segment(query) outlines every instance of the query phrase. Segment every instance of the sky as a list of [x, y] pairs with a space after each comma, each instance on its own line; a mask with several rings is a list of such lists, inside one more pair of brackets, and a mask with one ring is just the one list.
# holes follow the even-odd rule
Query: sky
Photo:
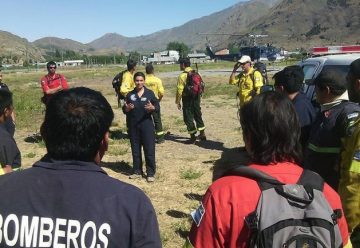
[[102, 36], [107, 33], [115, 33], [129, 37], [133, 37], [143, 35], [147, 35], [162, 30], [179, 26], [191, 20], [215, 13], [245, 0], [128, 0], [60, 0], [56, 1], [46, 0], [1, 0], [0, 30], [9, 32], [31, 41], [50, 36], [54, 37], [71, 39], [84, 43], [88, 43]]

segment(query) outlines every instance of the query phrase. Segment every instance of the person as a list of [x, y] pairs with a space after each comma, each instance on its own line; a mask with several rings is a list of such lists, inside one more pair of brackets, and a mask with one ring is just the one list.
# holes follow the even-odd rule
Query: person
[[[252, 101], [244, 104], [240, 111], [244, 142], [251, 161], [249, 167], [265, 173], [283, 183], [293, 184], [298, 181], [304, 170], [298, 165], [301, 160], [301, 146], [299, 142], [300, 130], [299, 122], [292, 103], [285, 95], [273, 91], [263, 93], [254, 97]], [[246, 247], [251, 234], [249, 228], [245, 222], [245, 217], [254, 212], [257, 206], [261, 192], [257, 181], [246, 177], [235, 175], [226, 175], [213, 182], [206, 192], [199, 207], [193, 216], [193, 223], [185, 247]], [[328, 184], [324, 184], [323, 192], [332, 209], [342, 209], [340, 198], [337, 194]], [[349, 240], [346, 218], [342, 215], [338, 223], [344, 247], [351, 247]]]
[[56, 93], [60, 91], [68, 89], [68, 83], [65, 77], [61, 74], [57, 74], [56, 71], [57, 66], [55, 62], [50, 60], [47, 64], [47, 66], [48, 74], [41, 78], [41, 85], [44, 95], [41, 100], [45, 105], [46, 105], [51, 97]]
[[[263, 85], [263, 78], [260, 72], [255, 70], [252, 65], [251, 59], [248, 55], [243, 55], [234, 66], [234, 67], [229, 79], [229, 84], [234, 85], [239, 85], [239, 90], [238, 95], [240, 102], [239, 106], [240, 108], [247, 102], [251, 100], [253, 96], [260, 93], [261, 88]], [[241, 66], [242, 72], [235, 77], [236, 72]]]
[[[179, 110], [183, 109], [183, 119], [187, 127], [187, 130], [190, 135], [190, 143], [195, 143], [197, 138], [196, 139], [196, 134], [198, 130], [200, 133], [198, 137], [199, 140], [206, 140], [204, 120], [202, 119], [201, 104], [201, 95], [197, 95], [196, 97], [189, 96], [184, 89], [187, 81], [188, 73], [192, 71], [190, 59], [188, 58], [180, 58], [179, 61], [180, 66], [180, 70], [182, 71], [177, 80], [177, 87], [176, 98], [175, 102]], [[180, 104], [182, 100], [182, 105]], [[194, 123], [195, 120], [196, 126]]]
[[0, 165], [1, 163], [0, 171], [0, 175], [2, 175], [11, 172], [20, 168], [21, 164], [21, 154], [17, 146], [15, 139], [13, 138], [13, 134], [8, 131], [5, 124], [7, 119], [11, 119], [11, 116], [13, 109], [12, 93], [8, 91], [4, 90], [0, 90]]
[[[341, 153], [340, 178], [339, 187], [338, 191], [341, 197], [346, 218], [347, 218], [349, 229], [354, 235], [353, 236], [357, 235], [353, 243], [354, 247], [360, 247], [360, 196], [359, 192], [360, 186], [360, 114], [356, 114], [355, 119], [352, 117], [347, 121], [348, 125], [346, 134], [343, 140], [343, 149]], [[347, 75], [347, 87], [350, 100], [356, 103], [360, 103], [360, 59], [357, 59], [350, 64], [350, 69]], [[359, 246], [355, 246], [356, 243]]]
[[[120, 92], [125, 99], [127, 95], [127, 94], [132, 91], [135, 87], [135, 84], [133, 78], [134, 74], [136, 70], [137, 62], [131, 59], [130, 58], [127, 62], [127, 71], [124, 72], [122, 76], [122, 83], [120, 88]], [[128, 132], [129, 127], [129, 123], [127, 115], [126, 116], [126, 128], [127, 128], [126, 132]]]
[[145, 75], [141, 72], [136, 72], [134, 75], [134, 80], [136, 86], [134, 90], [128, 93], [123, 108], [124, 112], [126, 113], [129, 125], [129, 134], [133, 160], [133, 174], [128, 178], [133, 179], [139, 178], [143, 175], [142, 166], [142, 160], [141, 149], [143, 146], [145, 157], [147, 182], [154, 182], [156, 169], [155, 154], [155, 135], [153, 122], [151, 116], [154, 111], [159, 111], [159, 104], [157, 99], [154, 94], [155, 93], [144, 86], [145, 82]]
[[100, 162], [107, 149], [109, 141], [109, 128], [113, 119], [114, 115], [110, 105], [101, 93], [84, 87], [79, 87], [56, 93], [48, 103], [45, 112], [45, 117], [41, 127], [41, 132], [48, 153], [31, 168], [25, 170], [0, 177], [0, 195], [2, 199], [7, 199], [0, 202], [1, 236], [0, 247], [150, 247], [161, 247], [158, 225], [154, 209], [150, 201], [140, 189], [108, 176], [100, 166]]
[[341, 140], [345, 136], [348, 120], [348, 116], [354, 116], [360, 111], [360, 107], [356, 104], [348, 101], [348, 94], [346, 88], [346, 82], [345, 77], [338, 71], [334, 70], [324, 69], [314, 80], [316, 97], [316, 101], [320, 104], [321, 111], [317, 116], [311, 128], [309, 136], [308, 144], [305, 151], [305, 155], [303, 164], [305, 168], [310, 169], [321, 175], [324, 179], [333, 189], [337, 190], [340, 176], [340, 169], [342, 144]]
[[[3, 126], [4, 124], [7, 130], [11, 135], [12, 136], [14, 136], [16, 128], [15, 121], [16, 121], [15, 117], [16, 118], [15, 112], [16, 111], [12, 110], [12, 113], [10, 117], [6, 119], [5, 123], [2, 124]], [[2, 90], [6, 91], [11, 92], [8, 86], [4, 83], [3, 82], [3, 78], [2, 71], [0, 68], [0, 91]]]
[[316, 115], [316, 111], [310, 100], [300, 91], [303, 85], [304, 73], [301, 67], [297, 65], [293, 65], [285, 67], [282, 71], [280, 71], [274, 74], [273, 78], [275, 82], [274, 84], [275, 90], [288, 96], [292, 102], [295, 108], [300, 123], [301, 131], [300, 142], [304, 150], [306, 146], [308, 139], [312, 123], [314, 122]]
[[[159, 102], [159, 104], [162, 99], [164, 95], [164, 88], [161, 79], [155, 76], [154, 73], [154, 68], [152, 64], [148, 64], [145, 69], [146, 71], [146, 78], [145, 85], [146, 87], [154, 92], [156, 98], [157, 98]], [[164, 137], [164, 133], [162, 125], [160, 109], [157, 111], [152, 112], [152, 115], [154, 123], [155, 128], [156, 142], [159, 144], [164, 142], [165, 141]]]

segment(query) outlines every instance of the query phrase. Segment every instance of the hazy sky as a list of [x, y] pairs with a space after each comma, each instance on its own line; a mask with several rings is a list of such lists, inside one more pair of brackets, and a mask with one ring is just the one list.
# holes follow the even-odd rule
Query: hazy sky
[[26, 39], [30, 41], [49, 36], [72, 39], [84, 43], [90, 42], [98, 38], [107, 33], [117, 33], [129, 37], [149, 34], [158, 31], [179, 26], [193, 19], [208, 15], [222, 10], [244, 0], [150, 0], [63, 0], [53, 1], [49, 0], [45, 1], [37, 0], [2, 0], [0, 6], [1, 11], [0, 18], [0, 30], [7, 31]]

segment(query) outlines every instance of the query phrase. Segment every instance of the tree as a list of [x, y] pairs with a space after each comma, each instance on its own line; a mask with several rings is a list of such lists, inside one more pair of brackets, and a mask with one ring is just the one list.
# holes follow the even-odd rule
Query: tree
[[185, 44], [181, 42], [177, 42], [176, 41], [168, 43], [167, 48], [167, 50], [175, 50], [179, 52], [180, 57], [185, 57], [189, 54], [190, 50], [188, 46]]
[[129, 53], [129, 59], [131, 59], [137, 62], [139, 62], [141, 59], [141, 57], [140, 53], [137, 52], [137, 51], [133, 51]]

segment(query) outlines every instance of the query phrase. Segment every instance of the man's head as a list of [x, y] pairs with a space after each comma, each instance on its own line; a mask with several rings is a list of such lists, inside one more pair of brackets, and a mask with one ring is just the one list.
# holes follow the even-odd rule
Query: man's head
[[130, 58], [127, 62], [127, 70], [131, 72], [134, 72], [136, 70], [137, 62], [131, 59]]
[[41, 128], [41, 133], [45, 143], [48, 153], [52, 158], [60, 160], [69, 160], [92, 161], [100, 162], [100, 160], [107, 148], [108, 136], [108, 132], [114, 116], [114, 114], [110, 105], [101, 93], [84, 87], [80, 87], [56, 93], [46, 106], [45, 118]]
[[190, 67], [191, 65], [190, 59], [188, 58], [180, 58], [179, 60], [180, 70], [184, 70], [186, 67]]
[[49, 61], [47, 64], [47, 69], [49, 74], [54, 74], [56, 70], [57, 65], [56, 64], [54, 61]]
[[317, 102], [321, 104], [329, 103], [335, 100], [343, 94], [346, 90], [346, 81], [342, 74], [339, 72], [335, 70], [330, 70], [324, 69], [314, 80], [316, 96]]
[[238, 64], [239, 62], [242, 69], [244, 72], [248, 72], [250, 70], [251, 66], [251, 60], [250, 56], [244, 55], [238, 60]]
[[12, 93], [8, 91], [4, 90], [0, 90], [0, 123], [4, 122], [5, 120], [11, 116], [13, 109]]
[[145, 70], [146, 70], [146, 74], [153, 74], [154, 72], [154, 68], [152, 64], [150, 63], [151, 64], [147, 64]]
[[346, 77], [347, 83], [347, 87], [349, 95], [350, 100], [354, 102], [360, 103], [360, 59], [357, 59], [350, 64], [350, 68], [348, 73]]
[[255, 96], [252, 100], [243, 106], [240, 110], [240, 119], [246, 148], [254, 162], [262, 164], [268, 164], [276, 162], [293, 161], [300, 163], [301, 159], [301, 146], [299, 141], [300, 133], [300, 127], [297, 115], [292, 103], [286, 95], [277, 92], [269, 91]]
[[275, 90], [279, 92], [283, 92], [289, 95], [300, 91], [302, 87], [304, 78], [304, 73], [301, 67], [296, 65], [286, 67], [281, 71], [274, 74], [273, 78], [275, 82], [275, 84], [274, 82]]

